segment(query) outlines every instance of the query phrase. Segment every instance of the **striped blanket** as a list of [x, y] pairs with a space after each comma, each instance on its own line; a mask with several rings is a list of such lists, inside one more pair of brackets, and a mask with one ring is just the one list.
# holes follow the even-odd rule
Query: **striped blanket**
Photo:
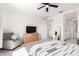
[[79, 54], [79, 46], [75, 44], [68, 43], [59, 41], [50, 41], [42, 43], [41, 43], [34, 46], [30, 49], [29, 54], [31, 56], [78, 56]]

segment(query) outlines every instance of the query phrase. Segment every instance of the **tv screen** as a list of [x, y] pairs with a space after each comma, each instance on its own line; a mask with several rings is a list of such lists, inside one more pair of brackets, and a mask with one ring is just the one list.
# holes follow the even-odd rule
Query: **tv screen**
[[36, 31], [36, 26], [26, 26], [26, 32], [29, 33], [35, 33]]

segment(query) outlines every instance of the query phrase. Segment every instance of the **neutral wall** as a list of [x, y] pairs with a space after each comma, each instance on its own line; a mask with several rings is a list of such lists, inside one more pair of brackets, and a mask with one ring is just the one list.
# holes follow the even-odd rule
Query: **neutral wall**
[[65, 37], [64, 35], [65, 40], [68, 39], [73, 39], [73, 31], [74, 33], [73, 29], [74, 31], [73, 23], [74, 19], [67, 19], [64, 24], [64, 26], [65, 32], [64, 30], [65, 34], [64, 32]]
[[77, 19], [77, 26], [78, 24], [77, 31], [77, 37], [79, 40], [79, 10], [78, 8]]
[[0, 48], [2, 48], [3, 36], [3, 24], [2, 17], [3, 13], [2, 15], [3, 11], [2, 12], [3, 8], [2, 10], [2, 4], [0, 4]]
[[60, 13], [59, 15], [57, 15], [52, 19], [54, 19], [53, 22], [54, 23], [53, 26], [53, 35], [55, 35], [55, 31], [59, 32], [58, 33], [59, 36], [60, 34], [61, 40], [62, 42], [64, 40], [63, 35], [63, 17]]
[[40, 37], [40, 38], [45, 39], [47, 38], [47, 25], [45, 21], [43, 20], [44, 19], [33, 14], [28, 14], [23, 12], [19, 12], [17, 11], [4, 8], [5, 9], [4, 13], [5, 11], [4, 16], [4, 32], [13, 32], [19, 35], [19, 37], [23, 37], [23, 32], [24, 34], [26, 30], [26, 26], [30, 25], [31, 26], [37, 26], [37, 32], [39, 33]]
[[61, 40], [62, 42], [63, 40], [63, 18], [62, 14], [59, 14], [55, 16], [50, 18], [51, 20], [52, 18], [53, 22], [51, 26], [51, 37], [52, 35], [54, 40], [55, 38], [55, 31], [59, 32], [58, 33], [59, 36], [60, 34]]
[[[73, 23], [76, 19], [77, 21], [77, 11], [75, 10], [73, 11], [69, 11], [71, 12], [66, 13], [63, 15], [64, 19], [64, 36], [65, 40], [68, 39], [74, 39], [74, 35], [73, 37], [74, 32], [74, 28], [75, 28]], [[76, 36], [76, 35], [75, 34], [75, 36]]]
[[[55, 30], [57, 30], [60, 31], [61, 34], [61, 40], [64, 41], [66, 38], [68, 38], [68, 37], [73, 37], [73, 22], [74, 20], [77, 20], [77, 24], [78, 26], [77, 26], [77, 38], [79, 38], [79, 9], [78, 8], [77, 9], [74, 9], [60, 14], [57, 14], [57, 15], [53, 16], [48, 19], [53, 19], [53, 26], [52, 26], [53, 27], [51, 33], [53, 33], [53, 36], [54, 36], [54, 32], [55, 32]], [[71, 20], [66, 23], [67, 24], [66, 27], [65, 27], [65, 19], [64, 19], [64, 15], [67, 14], [66, 16], [66, 18], [70, 18], [68, 20], [70, 19]], [[68, 33], [67, 32], [65, 32], [65, 28], [68, 28], [69, 27], [70, 29], [68, 29]], [[71, 36], [70, 35], [69, 32], [71, 32]], [[60, 30], [57, 29], [60, 29]], [[73, 18], [71, 19], [71, 18]], [[77, 13], [76, 12], [77, 12]], [[69, 15], [68, 14], [69, 14]], [[76, 15], [77, 14], [77, 15]], [[69, 26], [70, 25], [70, 26]]]

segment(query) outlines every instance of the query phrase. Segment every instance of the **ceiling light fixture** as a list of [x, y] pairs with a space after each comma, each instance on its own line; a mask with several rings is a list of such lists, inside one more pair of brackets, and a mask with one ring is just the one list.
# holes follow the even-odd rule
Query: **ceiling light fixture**
[[48, 5], [44, 6], [47, 8], [48, 8]]

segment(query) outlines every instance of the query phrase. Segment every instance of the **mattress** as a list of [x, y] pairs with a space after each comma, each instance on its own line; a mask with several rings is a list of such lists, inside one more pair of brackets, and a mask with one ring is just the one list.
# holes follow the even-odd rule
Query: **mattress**
[[30, 50], [29, 52], [29, 56], [78, 56], [79, 54], [79, 46], [75, 44], [68, 43], [59, 41], [50, 41], [42, 43], [41, 43], [33, 46]]

